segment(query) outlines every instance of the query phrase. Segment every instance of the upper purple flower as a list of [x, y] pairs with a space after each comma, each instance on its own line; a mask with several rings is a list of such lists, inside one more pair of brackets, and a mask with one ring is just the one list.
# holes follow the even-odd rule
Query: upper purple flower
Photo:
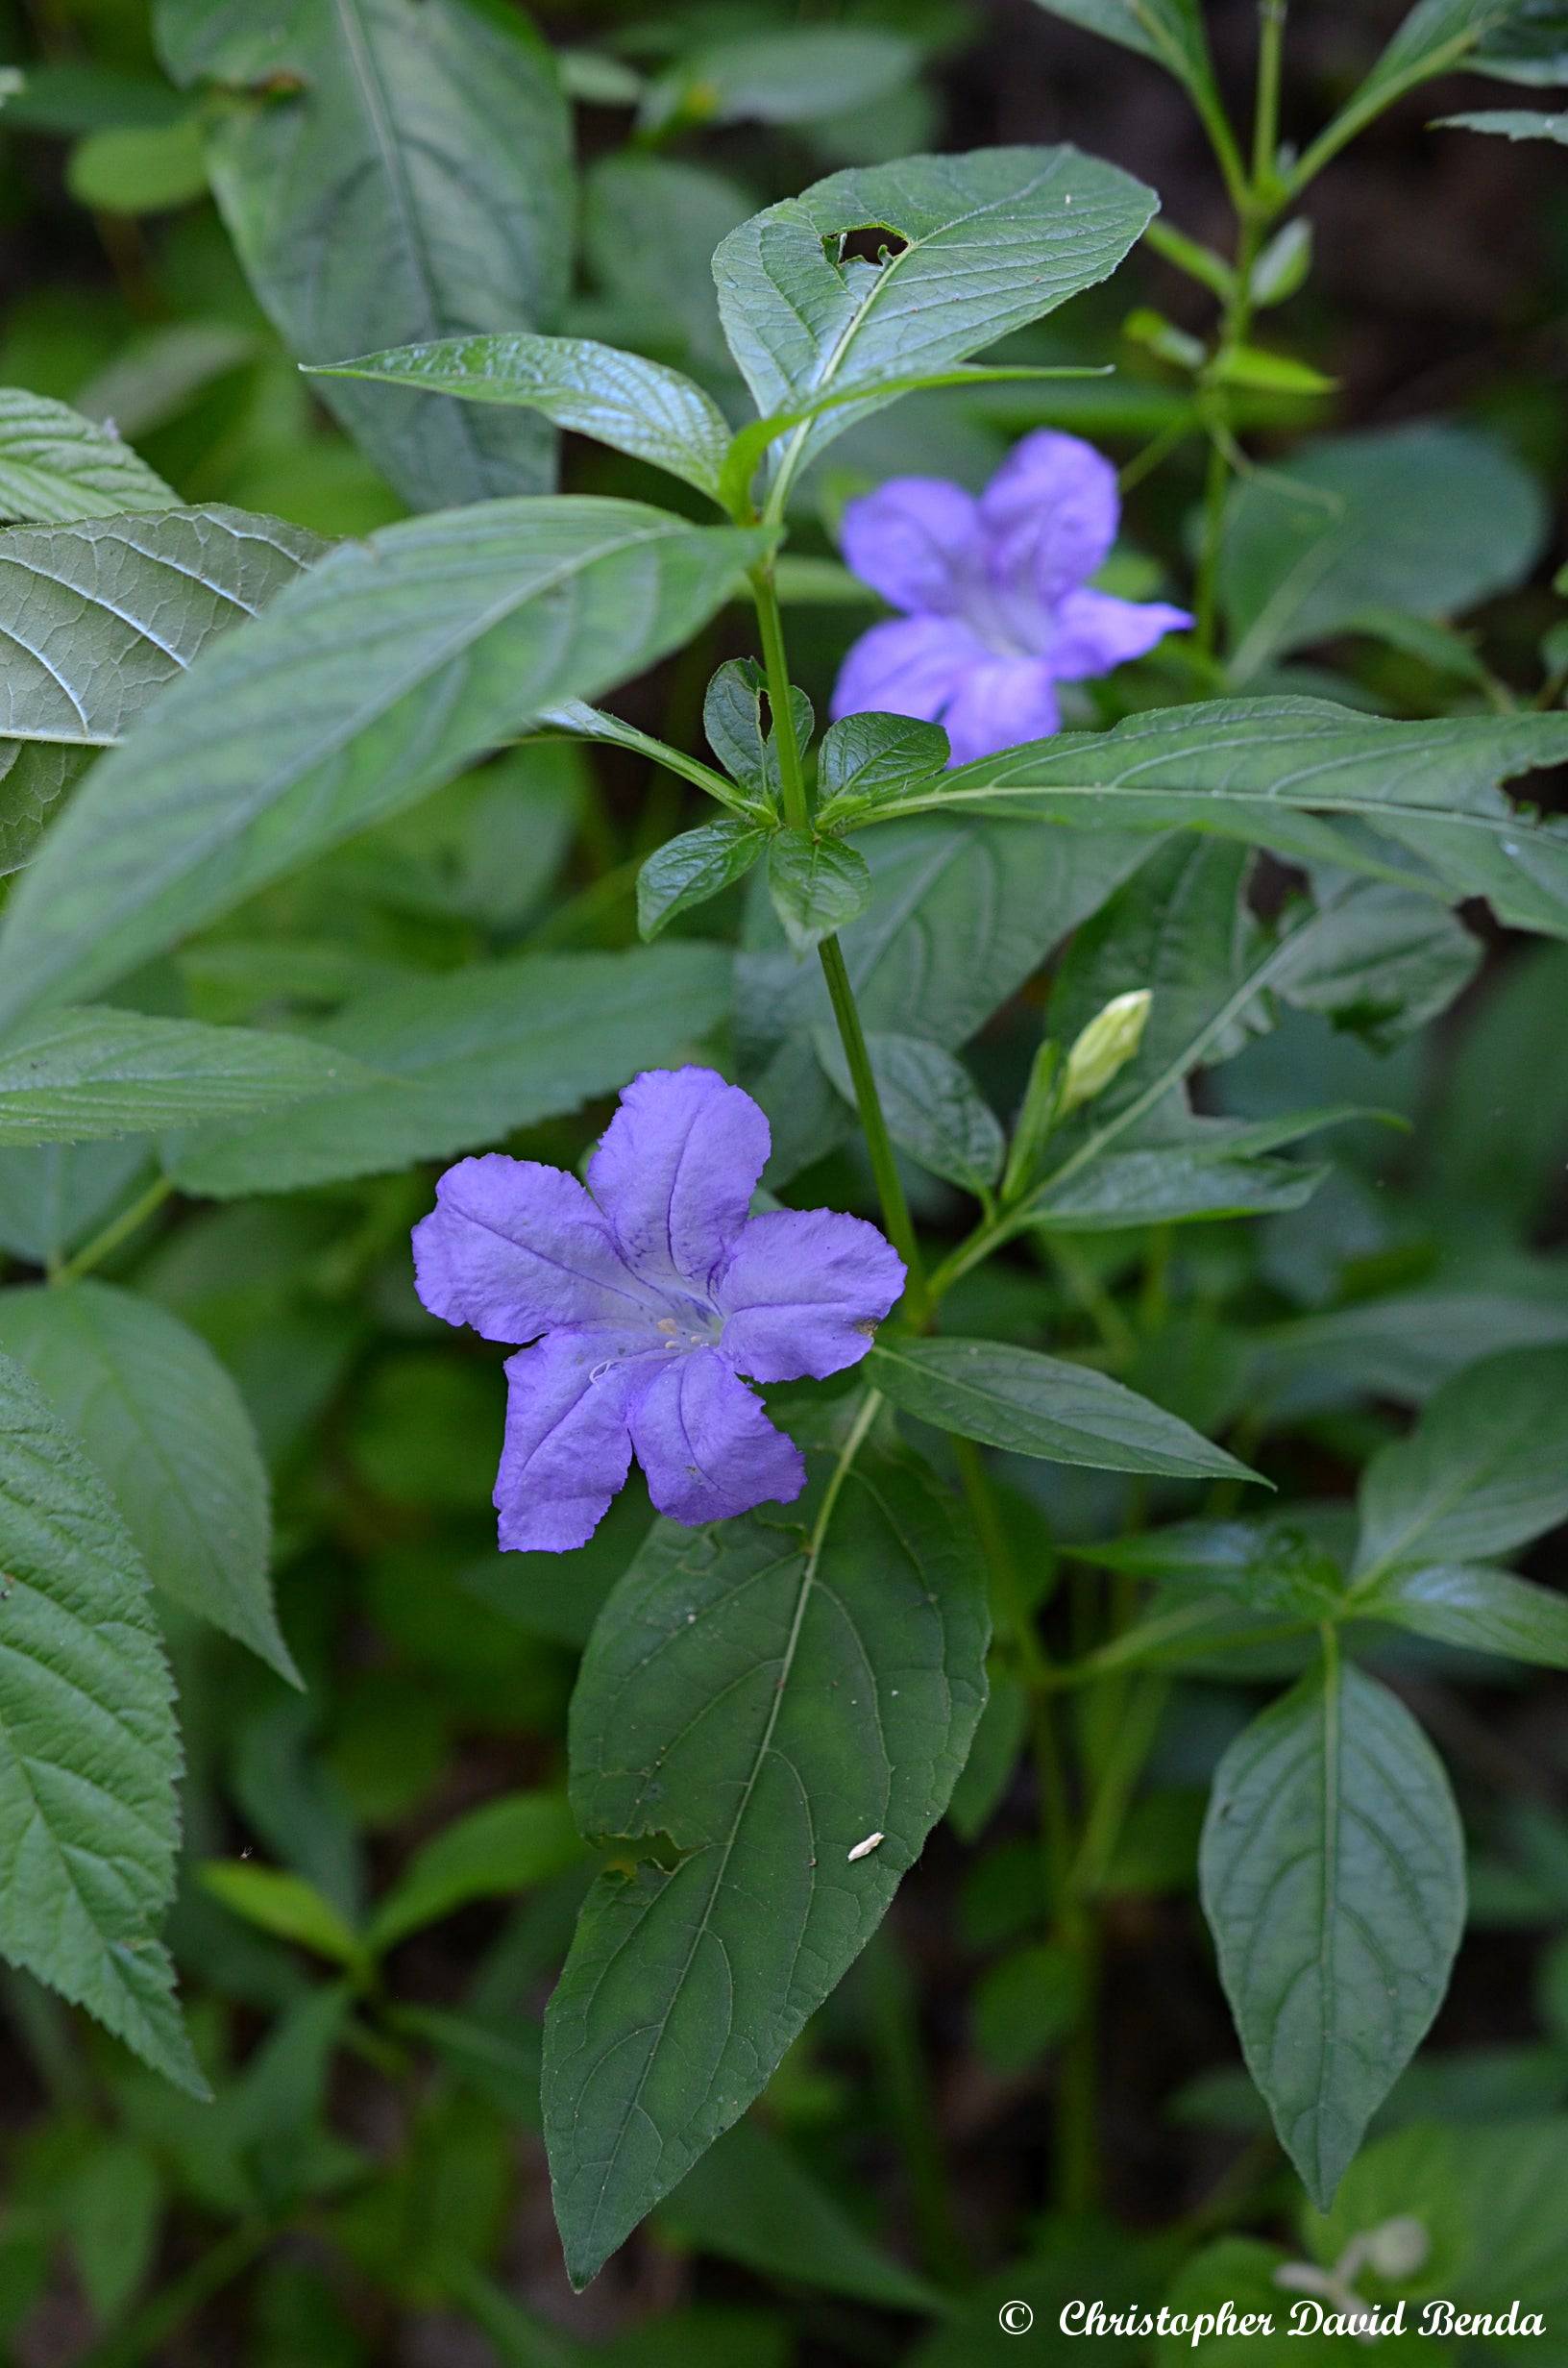
[[842, 545], [849, 567], [906, 616], [872, 627], [850, 650], [834, 687], [832, 716], [881, 710], [945, 725], [955, 763], [963, 763], [1060, 728], [1055, 683], [1096, 676], [1150, 650], [1166, 632], [1191, 626], [1189, 613], [1162, 603], [1135, 604], [1085, 587], [1112, 550], [1120, 512], [1115, 472], [1101, 455], [1076, 436], [1041, 430], [1019, 443], [978, 499], [945, 480], [912, 477], [892, 480], [845, 509]]
[[507, 1361], [507, 1422], [495, 1495], [502, 1549], [563, 1551], [584, 1544], [625, 1480], [634, 1448], [658, 1510], [690, 1526], [797, 1496], [806, 1476], [799, 1449], [772, 1426], [740, 1374], [764, 1382], [827, 1376], [858, 1362], [904, 1286], [904, 1264], [871, 1223], [831, 1211], [747, 1213], [771, 1147], [769, 1123], [753, 1099], [707, 1068], [645, 1072], [630, 1083], [588, 1167], [589, 1188], [552, 1167], [492, 1153], [460, 1161], [439, 1180], [436, 1209], [413, 1229], [417, 1292], [432, 1314], [503, 1343], [536, 1343]]

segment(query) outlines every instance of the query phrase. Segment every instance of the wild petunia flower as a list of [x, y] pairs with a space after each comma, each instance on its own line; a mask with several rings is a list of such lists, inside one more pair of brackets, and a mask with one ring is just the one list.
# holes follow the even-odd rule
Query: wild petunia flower
[[562, 1552], [585, 1543], [626, 1478], [634, 1449], [658, 1510], [690, 1526], [797, 1496], [806, 1474], [799, 1449], [772, 1424], [742, 1374], [763, 1383], [830, 1375], [858, 1362], [904, 1286], [904, 1264], [871, 1223], [831, 1211], [747, 1213], [772, 1144], [767, 1119], [752, 1098], [704, 1067], [642, 1073], [628, 1087], [588, 1167], [588, 1189], [564, 1171], [497, 1153], [463, 1159], [439, 1179], [436, 1209], [413, 1229], [417, 1292], [430, 1313], [501, 1343], [534, 1343], [507, 1361], [508, 1411], [495, 1497], [502, 1548]]
[[1043, 430], [1021, 440], [977, 500], [955, 483], [920, 476], [895, 479], [845, 507], [842, 544], [847, 565], [904, 616], [873, 627], [850, 650], [834, 687], [832, 716], [880, 710], [944, 725], [955, 763], [964, 763], [1060, 728], [1056, 683], [1097, 676], [1150, 650], [1165, 633], [1192, 625], [1188, 612], [1162, 603], [1134, 604], [1087, 587], [1112, 549], [1120, 512], [1115, 472], [1090, 445], [1066, 433]]

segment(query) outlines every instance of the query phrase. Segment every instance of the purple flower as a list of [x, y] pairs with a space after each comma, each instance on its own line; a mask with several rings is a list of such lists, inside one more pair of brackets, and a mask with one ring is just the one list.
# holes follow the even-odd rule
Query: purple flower
[[430, 1313], [502, 1343], [535, 1343], [507, 1361], [508, 1415], [495, 1496], [502, 1549], [565, 1551], [585, 1543], [625, 1480], [634, 1449], [658, 1510], [692, 1527], [798, 1494], [806, 1474], [798, 1448], [772, 1425], [742, 1373], [763, 1382], [827, 1376], [858, 1362], [904, 1286], [904, 1265], [872, 1224], [832, 1211], [747, 1213], [772, 1145], [767, 1120], [753, 1099], [707, 1068], [646, 1072], [630, 1083], [589, 1165], [587, 1189], [562, 1170], [496, 1153], [463, 1159], [439, 1180], [436, 1209], [413, 1229], [417, 1292]]
[[1061, 722], [1055, 683], [1096, 676], [1150, 650], [1166, 632], [1192, 625], [1188, 612], [1162, 603], [1135, 604], [1086, 587], [1113, 546], [1120, 509], [1115, 470], [1091, 446], [1069, 434], [1041, 430], [1020, 441], [978, 500], [946, 480], [896, 478], [845, 509], [842, 546], [849, 567], [905, 616], [873, 627], [850, 649], [831, 701], [834, 718], [873, 709], [944, 724], [958, 764], [1057, 731]]

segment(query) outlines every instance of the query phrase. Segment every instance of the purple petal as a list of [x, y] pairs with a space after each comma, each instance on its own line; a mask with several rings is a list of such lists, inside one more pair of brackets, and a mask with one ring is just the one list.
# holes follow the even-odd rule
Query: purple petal
[[588, 1166], [589, 1186], [611, 1223], [627, 1261], [652, 1284], [705, 1292], [709, 1276], [739, 1235], [772, 1145], [767, 1119], [749, 1096], [704, 1067], [640, 1073], [622, 1093], [621, 1105]]
[[508, 1394], [504, 1438], [494, 1498], [499, 1517], [499, 1543], [504, 1551], [569, 1551], [585, 1543], [625, 1480], [632, 1453], [625, 1410], [629, 1377], [625, 1368], [603, 1369], [618, 1341], [613, 1334], [554, 1333], [505, 1361]]
[[1095, 590], [1083, 589], [1067, 594], [1057, 608], [1057, 638], [1049, 657], [1053, 674], [1060, 679], [1077, 679], [1097, 676], [1148, 652], [1168, 632], [1190, 629], [1194, 620], [1188, 612], [1163, 603], [1134, 604]]
[[765, 1501], [792, 1502], [805, 1483], [805, 1465], [797, 1447], [770, 1422], [761, 1405], [717, 1350], [706, 1348], [674, 1357], [633, 1395], [629, 1412], [631, 1437], [655, 1507], [672, 1518], [692, 1526], [744, 1513]]
[[1120, 513], [1115, 470], [1093, 447], [1076, 437], [1047, 429], [1024, 437], [990, 482], [979, 503], [988, 541], [992, 577], [1006, 589], [1029, 593], [1045, 605], [1054, 605], [1099, 568], [1112, 548]]
[[893, 606], [911, 612], [951, 613], [963, 605], [965, 588], [984, 573], [984, 549], [977, 506], [972, 496], [944, 480], [912, 477], [891, 480], [870, 495], [847, 504], [843, 516], [841, 542], [846, 565]]
[[950, 739], [953, 764], [962, 764], [1055, 732], [1060, 728], [1060, 710], [1054, 687], [1052, 665], [1033, 659], [994, 659], [971, 672], [943, 716]]
[[935, 723], [969, 671], [989, 658], [985, 646], [961, 623], [932, 616], [894, 620], [873, 627], [852, 646], [843, 664], [832, 695], [831, 710], [834, 720], [861, 712], [885, 712]]
[[579, 1182], [555, 1168], [493, 1153], [461, 1160], [437, 1184], [437, 1207], [413, 1229], [416, 1290], [428, 1310], [453, 1324], [469, 1324], [487, 1339], [522, 1344], [554, 1325], [585, 1325], [644, 1320], [666, 1312], [625, 1265], [608, 1222]]
[[781, 1210], [751, 1219], [714, 1286], [714, 1299], [725, 1316], [719, 1352], [738, 1370], [764, 1382], [830, 1375], [858, 1362], [868, 1351], [875, 1325], [889, 1313], [904, 1287], [906, 1267], [876, 1227], [861, 1220], [835, 1212]]

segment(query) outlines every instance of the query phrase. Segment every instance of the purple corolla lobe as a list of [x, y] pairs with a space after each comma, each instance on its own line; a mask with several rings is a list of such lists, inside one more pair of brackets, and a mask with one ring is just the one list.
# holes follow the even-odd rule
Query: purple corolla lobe
[[1189, 613], [1163, 603], [1132, 603], [1087, 587], [1112, 549], [1120, 514], [1115, 471], [1103, 456], [1078, 437], [1046, 429], [1024, 437], [977, 499], [946, 480], [896, 478], [845, 507], [843, 551], [848, 566], [904, 616], [872, 627], [847, 653], [832, 696], [833, 718], [868, 711], [891, 712], [944, 725], [957, 765], [1058, 730], [1061, 718], [1055, 684], [1100, 675], [1151, 650], [1166, 633], [1191, 626]]
[[858, 1362], [904, 1286], [904, 1264], [871, 1223], [831, 1211], [748, 1213], [771, 1146], [769, 1123], [751, 1097], [704, 1067], [645, 1072], [632, 1081], [589, 1164], [587, 1188], [561, 1170], [495, 1153], [462, 1159], [439, 1179], [436, 1207], [412, 1233], [417, 1292], [430, 1313], [499, 1342], [532, 1343], [507, 1361], [508, 1410], [495, 1499], [503, 1549], [565, 1551], [585, 1543], [626, 1477], [634, 1452], [660, 1512], [693, 1526], [798, 1495], [806, 1474], [798, 1448], [772, 1425], [742, 1375], [765, 1382], [830, 1375]]

